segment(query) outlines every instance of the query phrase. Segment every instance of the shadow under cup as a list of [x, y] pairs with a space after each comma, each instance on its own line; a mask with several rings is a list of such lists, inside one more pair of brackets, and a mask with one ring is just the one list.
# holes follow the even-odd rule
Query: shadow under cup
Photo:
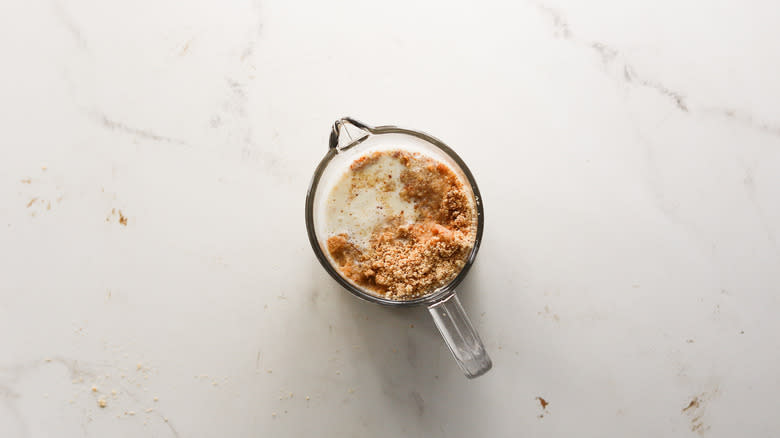
[[[329, 150], [316, 169], [307, 193], [305, 213], [308, 236], [315, 254], [322, 265], [335, 280], [357, 297], [369, 301], [388, 306], [405, 306], [426, 305], [450, 350], [467, 377], [472, 378], [482, 375], [493, 366], [476, 331], [469, 320], [455, 293], [455, 287], [462, 281], [476, 257], [483, 232], [484, 216], [482, 201], [475, 181], [469, 169], [456, 153], [441, 141], [424, 133], [391, 126], [370, 127], [351, 118], [344, 118], [335, 122], [331, 133]], [[329, 256], [325, 244], [327, 237], [324, 224], [327, 199], [331, 188], [357, 158], [372, 152], [398, 149], [421, 153], [448, 165], [473, 194], [477, 213], [477, 227], [475, 241], [462, 269], [449, 283], [424, 296], [415, 299], [402, 301], [384, 298], [362, 288], [341, 275]]]

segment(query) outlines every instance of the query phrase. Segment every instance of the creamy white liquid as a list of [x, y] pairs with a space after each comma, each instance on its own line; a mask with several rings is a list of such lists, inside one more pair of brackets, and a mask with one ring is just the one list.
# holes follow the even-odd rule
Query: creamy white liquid
[[[408, 222], [414, 221], [414, 205], [400, 198], [401, 183], [400, 175], [405, 166], [397, 159], [383, 154], [377, 161], [364, 166], [357, 172], [347, 169], [332, 188], [328, 197], [325, 218], [326, 234], [330, 236], [346, 233], [351, 241], [361, 249], [367, 248], [371, 234], [375, 227], [382, 224], [389, 218], [403, 213]], [[367, 179], [374, 179], [395, 185], [393, 190], [386, 191], [384, 182], [353, 190], [351, 185]]]

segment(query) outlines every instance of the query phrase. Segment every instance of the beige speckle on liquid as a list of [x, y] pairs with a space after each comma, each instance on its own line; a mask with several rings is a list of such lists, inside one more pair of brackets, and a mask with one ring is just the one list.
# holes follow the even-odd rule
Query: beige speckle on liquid
[[93, 392], [97, 392], [98, 390], [96, 386], [92, 386], [91, 391]]
[[107, 404], [106, 400], [102, 399], [101, 399], [99, 400], [98, 401], [98, 405], [100, 408], [104, 408], [108, 405]]

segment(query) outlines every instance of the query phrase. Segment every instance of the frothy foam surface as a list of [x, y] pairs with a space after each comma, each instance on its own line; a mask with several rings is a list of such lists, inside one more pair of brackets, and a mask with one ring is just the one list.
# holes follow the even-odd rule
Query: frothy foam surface
[[425, 295], [448, 283], [462, 270], [475, 241], [475, 232], [478, 218], [473, 195], [466, 184], [451, 167], [427, 155], [398, 149], [372, 152], [359, 157], [341, 175], [337, 174], [324, 207], [324, 224], [328, 238], [324, 245], [331, 261], [343, 277], [369, 292], [394, 300], [409, 300]]
[[396, 159], [384, 154], [373, 162], [365, 165], [357, 172], [347, 169], [334, 185], [328, 197], [325, 218], [326, 232], [328, 236], [343, 234], [349, 235], [352, 242], [361, 249], [368, 248], [370, 236], [375, 228], [385, 223], [389, 218], [398, 216], [403, 212], [408, 224], [414, 220], [414, 205], [410, 202], [403, 200], [400, 195], [401, 188], [400, 175], [405, 166]]

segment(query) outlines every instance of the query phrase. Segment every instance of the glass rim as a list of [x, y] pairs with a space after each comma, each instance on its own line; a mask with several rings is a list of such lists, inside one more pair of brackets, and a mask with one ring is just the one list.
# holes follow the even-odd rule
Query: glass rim
[[[361, 289], [342, 276], [332, 264], [323, 250], [318, 239], [314, 225], [314, 198], [322, 175], [329, 164], [340, 151], [349, 149], [359, 144], [369, 136], [359, 138], [343, 148], [336, 147], [332, 135], [330, 148], [315, 170], [307, 191], [305, 207], [305, 220], [309, 241], [316, 256], [320, 263], [331, 276], [342, 286], [356, 296], [362, 299], [387, 306], [405, 306], [430, 305], [441, 301], [452, 295], [457, 287], [463, 280], [474, 262], [480, 246], [484, 227], [484, 209], [482, 199], [476, 182], [470, 170], [454, 150], [438, 139], [425, 133], [389, 125], [374, 127], [370, 127], [351, 118], [346, 118], [339, 120], [348, 122], [366, 131], [371, 135], [394, 134], [404, 134], [419, 138], [432, 144], [452, 159], [457, 165], [471, 186], [477, 212], [477, 227], [474, 245], [459, 273], [448, 283], [432, 292], [411, 300], [394, 300], [378, 296]], [[333, 132], [337, 134], [336, 125]]]

